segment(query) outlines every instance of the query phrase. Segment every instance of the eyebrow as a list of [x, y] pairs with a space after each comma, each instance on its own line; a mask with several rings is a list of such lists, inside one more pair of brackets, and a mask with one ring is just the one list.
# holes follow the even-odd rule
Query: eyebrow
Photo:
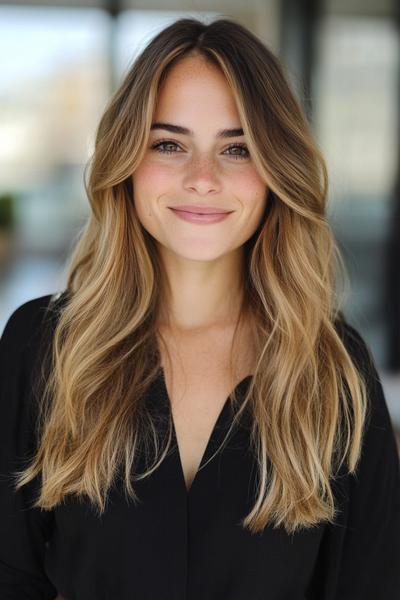
[[[195, 135], [193, 131], [185, 127], [169, 123], [161, 122], [156, 122], [151, 125], [151, 130], [159, 129], [163, 129], [174, 133], [192, 136]], [[226, 129], [218, 130], [215, 138], [227, 138], [241, 136], [245, 135], [242, 128], [234, 128], [232, 129]]]

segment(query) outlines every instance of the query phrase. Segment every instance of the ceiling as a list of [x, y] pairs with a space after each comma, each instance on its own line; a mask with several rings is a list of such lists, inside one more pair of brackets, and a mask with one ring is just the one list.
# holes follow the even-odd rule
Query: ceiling
[[[135, 0], [12, 0], [12, 5], [33, 6], [96, 7], [124, 10], [129, 9], [188, 10], [195, 10], [236, 12], [239, 8], [243, 9], [243, 0]], [[395, 17], [396, 11], [396, 0], [321, 0], [322, 8], [331, 14], [340, 14], [391, 17]], [[254, 5], [265, 6], [279, 4], [279, 0], [256, 0], [249, 5], [254, 9]], [[0, 5], [11, 5], [10, 0], [0, 0]]]

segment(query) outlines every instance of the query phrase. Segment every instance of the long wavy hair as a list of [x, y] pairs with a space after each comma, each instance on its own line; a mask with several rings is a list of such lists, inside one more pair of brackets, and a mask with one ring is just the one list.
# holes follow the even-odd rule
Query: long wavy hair
[[[345, 322], [341, 306], [344, 296], [337, 293], [339, 276], [348, 284], [348, 275], [326, 216], [328, 178], [326, 165], [304, 114], [289, 85], [281, 62], [255, 35], [235, 21], [221, 17], [207, 24], [193, 18], [180, 18], [157, 34], [131, 65], [103, 113], [97, 129], [94, 152], [85, 171], [84, 184], [92, 211], [80, 230], [67, 261], [67, 287], [62, 305], [52, 304], [56, 319], [47, 370], [42, 368], [36, 451], [28, 467], [17, 473], [17, 489], [39, 475], [41, 485], [34, 506], [52, 510], [68, 493], [88, 497], [100, 515], [105, 511], [108, 491], [120, 473], [128, 499], [138, 500], [134, 482], [152, 474], [168, 452], [171, 436], [161, 445], [156, 425], [144, 399], [149, 386], [159, 374], [161, 362], [158, 320], [163, 301], [162, 292], [163, 270], [154, 240], [140, 224], [135, 210], [132, 177], [146, 150], [158, 92], [171, 67], [187, 55], [200, 55], [223, 72], [234, 95], [252, 159], [269, 191], [264, 218], [254, 235], [244, 244], [243, 304], [239, 319], [248, 314], [253, 322], [257, 357], [250, 384], [239, 403], [235, 393], [230, 398], [236, 407], [234, 424], [245, 409], [251, 412], [250, 442], [258, 465], [253, 508], [240, 524], [254, 534], [268, 525], [284, 527], [288, 533], [335, 520], [337, 509], [332, 485], [344, 463], [354, 473], [360, 456], [367, 413], [367, 383], [338, 326]], [[144, 446], [149, 460], [143, 473], [135, 472], [135, 455]], [[230, 350], [236, 353], [235, 336]]]

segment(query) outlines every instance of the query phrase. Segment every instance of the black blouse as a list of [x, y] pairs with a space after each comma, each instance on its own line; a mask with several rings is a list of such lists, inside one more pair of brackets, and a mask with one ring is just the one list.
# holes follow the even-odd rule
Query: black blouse
[[[355, 329], [343, 321], [339, 329], [348, 348], [368, 374], [372, 411], [356, 477], [347, 473], [332, 483], [340, 509], [335, 524], [323, 524], [289, 536], [282, 527], [267, 526], [262, 534], [253, 535], [238, 524], [253, 506], [256, 464], [249, 450], [248, 427], [237, 425], [223, 450], [212, 456], [222, 440], [232, 417], [232, 404], [227, 401], [219, 415], [201, 462], [201, 467], [187, 493], [174, 430], [173, 449], [150, 477], [137, 482], [135, 489], [141, 501], [137, 504], [124, 496], [122, 484], [112, 487], [105, 514], [98, 518], [89, 503], [70, 495], [51, 512], [30, 507], [38, 485], [32, 482], [15, 493], [9, 475], [32, 453], [36, 443], [34, 431], [35, 413], [32, 397], [32, 371], [40, 349], [49, 345], [51, 328], [44, 328], [45, 310], [52, 296], [48, 295], [28, 301], [17, 308], [7, 321], [0, 343], [0, 599], [51, 600], [59, 593], [69, 600], [396, 600], [400, 597], [400, 484], [399, 461], [393, 428], [380, 381], [372, 360], [368, 362], [368, 347]], [[168, 417], [170, 406], [162, 370], [146, 396], [150, 408]], [[251, 379], [249, 375], [238, 384], [238, 392], [243, 392]]]

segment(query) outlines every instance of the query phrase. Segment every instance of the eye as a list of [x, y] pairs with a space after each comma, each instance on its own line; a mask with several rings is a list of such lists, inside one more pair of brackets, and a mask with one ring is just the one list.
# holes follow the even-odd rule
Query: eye
[[[162, 154], [170, 154], [177, 153], [175, 148], [179, 148], [179, 145], [175, 142], [171, 140], [161, 140], [151, 145], [151, 149]], [[235, 159], [248, 159], [250, 155], [248, 150], [246, 144], [240, 143], [234, 143], [229, 145], [227, 149], [223, 152], [229, 151], [235, 149], [239, 149], [241, 153], [243, 150], [244, 153], [229, 154], [227, 155]], [[165, 148], [169, 146], [169, 149]]]
[[170, 154], [174, 153], [174, 150], [168, 150], [163, 148], [164, 146], [168, 146], [179, 147], [176, 143], [170, 140], [163, 140], [165, 141], [160, 141], [155, 143], [151, 145], [151, 149], [163, 154]]
[[236, 159], [246, 159], [250, 157], [246, 144], [238, 143], [234, 144], [232, 144], [225, 150], [230, 150], [236, 148], [240, 148], [238, 149], [243, 150], [246, 152], [243, 154], [230, 154], [230, 156]]

